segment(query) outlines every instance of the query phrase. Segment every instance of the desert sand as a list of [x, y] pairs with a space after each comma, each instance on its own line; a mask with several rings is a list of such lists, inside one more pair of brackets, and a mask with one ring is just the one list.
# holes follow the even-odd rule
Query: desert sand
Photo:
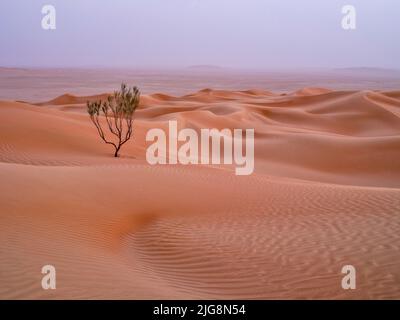
[[[285, 93], [260, 90], [239, 91], [204, 89], [193, 93], [175, 96], [163, 93], [145, 94], [135, 117], [133, 139], [123, 147], [120, 159], [113, 158], [111, 149], [100, 140], [86, 112], [85, 101], [107, 96], [75, 96], [69, 93], [41, 103], [0, 101], [0, 298], [21, 299], [92, 299], [96, 298], [123, 299], [212, 299], [216, 298], [271, 299], [400, 299], [400, 91], [332, 90], [321, 88], [306, 88]], [[155, 127], [166, 128], [168, 120], [177, 120], [182, 128], [255, 128], [255, 172], [249, 176], [236, 176], [230, 166], [185, 166], [181, 165], [149, 166], [145, 159], [147, 129]], [[57, 290], [41, 289], [41, 267], [47, 264], [55, 265], [57, 272]], [[357, 290], [341, 289], [342, 267], [349, 264], [357, 269]]]

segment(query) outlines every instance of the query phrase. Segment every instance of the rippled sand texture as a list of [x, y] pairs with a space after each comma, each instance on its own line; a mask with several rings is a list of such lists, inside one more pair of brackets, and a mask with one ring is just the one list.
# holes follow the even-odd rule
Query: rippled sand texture
[[[258, 90], [239, 91], [205, 90], [179, 97], [162, 94], [145, 95], [136, 116], [133, 140], [123, 149], [121, 158], [114, 159], [110, 148], [101, 142], [85, 111], [85, 101], [99, 98], [67, 95], [39, 104], [6, 101], [0, 102], [0, 298], [271, 298], [365, 299], [376, 298], [400, 299], [400, 91], [332, 91], [325, 89], [307, 88], [300, 91], [280, 94]], [[167, 128], [168, 121], [177, 119], [180, 128], [255, 128], [255, 173], [250, 176], [235, 176], [233, 166], [149, 166], [145, 159], [147, 129], [156, 127]], [[41, 267], [47, 264], [55, 265], [57, 272], [57, 290], [41, 290]], [[355, 265], [357, 272], [357, 290], [341, 289], [341, 267], [348, 264]]]

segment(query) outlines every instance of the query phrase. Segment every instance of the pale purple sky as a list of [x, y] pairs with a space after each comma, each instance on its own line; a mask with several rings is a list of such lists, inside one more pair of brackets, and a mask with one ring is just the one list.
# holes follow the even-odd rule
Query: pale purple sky
[[[227, 67], [267, 69], [365, 67], [400, 68], [400, 0], [129, 0], [44, 0], [0, 0], [0, 66], [27, 67], [92, 67], [96, 66], [121, 67], [183, 67], [193, 65], [215, 65]], [[41, 28], [41, 7], [46, 4], [55, 5], [57, 12], [57, 30], [47, 32]], [[341, 26], [341, 7], [347, 4], [355, 5], [357, 12], [357, 30], [344, 31]]]

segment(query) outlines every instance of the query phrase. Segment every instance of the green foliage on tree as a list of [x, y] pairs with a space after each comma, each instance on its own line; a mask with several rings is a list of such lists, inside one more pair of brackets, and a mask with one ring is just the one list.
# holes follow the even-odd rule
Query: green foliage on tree
[[[113, 95], [109, 96], [106, 101], [99, 101], [91, 102], [87, 101], [87, 111], [98, 132], [99, 135], [104, 142], [114, 146], [115, 150], [114, 156], [118, 157], [121, 147], [132, 137], [133, 121], [133, 115], [139, 104], [140, 100], [140, 90], [136, 87], [128, 88], [125, 84], [121, 84], [121, 91], [115, 91]], [[106, 123], [112, 139], [109, 138], [104, 132], [102, 125]], [[105, 121], [100, 121], [103, 116]]]

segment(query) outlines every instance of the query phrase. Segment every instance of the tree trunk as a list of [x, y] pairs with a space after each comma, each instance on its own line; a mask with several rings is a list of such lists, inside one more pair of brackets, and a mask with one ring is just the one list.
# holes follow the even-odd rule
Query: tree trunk
[[115, 152], [114, 157], [118, 157], [119, 156], [118, 153], [120, 149], [119, 147], [117, 148], [116, 148]]

